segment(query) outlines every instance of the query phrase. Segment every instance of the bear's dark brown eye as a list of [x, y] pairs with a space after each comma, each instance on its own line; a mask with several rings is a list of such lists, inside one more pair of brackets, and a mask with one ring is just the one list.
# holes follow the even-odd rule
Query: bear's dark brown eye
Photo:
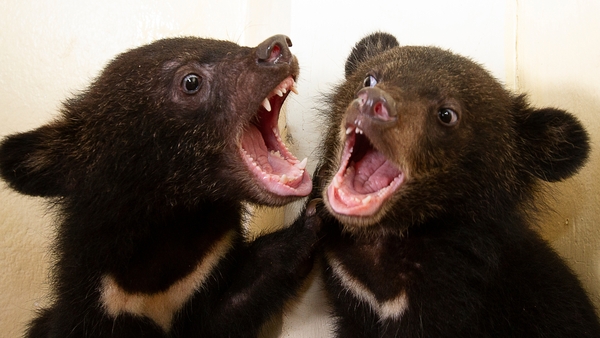
[[454, 110], [447, 108], [441, 108], [438, 112], [438, 119], [444, 124], [448, 126], [455, 126], [458, 121], [458, 115]]
[[366, 75], [368, 76], [364, 79], [363, 84], [364, 87], [374, 87], [377, 83], [377, 79], [372, 75]]
[[199, 76], [195, 74], [187, 74], [182, 81], [182, 87], [183, 91], [187, 94], [194, 94], [199, 91], [199, 90], [201, 86], [202, 78]]

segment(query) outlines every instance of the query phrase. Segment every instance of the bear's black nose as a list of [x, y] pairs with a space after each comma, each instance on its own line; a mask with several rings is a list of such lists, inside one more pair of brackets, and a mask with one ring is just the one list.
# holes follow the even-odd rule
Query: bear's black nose
[[288, 47], [292, 47], [292, 43], [290, 38], [284, 35], [276, 35], [267, 39], [261, 43], [256, 47], [256, 55], [259, 62], [268, 63], [287, 63], [291, 61], [292, 57], [291, 52]]
[[360, 90], [357, 94], [357, 99], [355, 100], [358, 104], [360, 113], [364, 114], [371, 117], [384, 122], [395, 120], [397, 116], [396, 108], [396, 104], [393, 98], [386, 92], [376, 87], [367, 87]]

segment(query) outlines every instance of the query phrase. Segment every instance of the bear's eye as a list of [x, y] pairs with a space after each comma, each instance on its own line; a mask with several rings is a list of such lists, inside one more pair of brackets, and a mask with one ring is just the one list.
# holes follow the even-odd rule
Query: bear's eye
[[438, 112], [438, 119], [444, 124], [448, 126], [455, 126], [458, 121], [458, 115], [454, 110], [447, 108], [441, 108]]
[[182, 86], [181, 84], [183, 91], [187, 94], [194, 94], [199, 91], [199, 90], [201, 86], [202, 78], [199, 76], [195, 74], [187, 74], [182, 81]]
[[368, 76], [364, 79], [363, 84], [364, 87], [374, 87], [377, 83], [377, 79], [372, 75], [366, 75]]

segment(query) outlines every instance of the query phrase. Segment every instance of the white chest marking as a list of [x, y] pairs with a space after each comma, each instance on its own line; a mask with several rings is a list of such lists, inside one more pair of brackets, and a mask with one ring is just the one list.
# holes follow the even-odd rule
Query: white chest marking
[[173, 284], [165, 291], [153, 294], [135, 293], [128, 293], [119, 286], [112, 276], [108, 275], [103, 277], [100, 289], [101, 294], [100, 301], [106, 313], [115, 318], [121, 314], [127, 313], [134, 315], [148, 317], [162, 327], [166, 333], [170, 330], [172, 320], [174, 315], [195, 292], [200, 289], [218, 263], [232, 247], [235, 231], [230, 231], [214, 244], [210, 251], [190, 274]]
[[332, 268], [335, 276], [345, 289], [351, 292], [356, 297], [369, 305], [378, 315], [380, 319], [391, 319], [395, 320], [400, 318], [408, 308], [408, 298], [405, 291], [402, 291], [399, 295], [392, 299], [382, 302], [378, 301], [373, 293], [362, 283], [357, 279], [351, 275], [344, 269], [343, 264], [331, 255], [330, 254], [326, 254], [327, 261]]

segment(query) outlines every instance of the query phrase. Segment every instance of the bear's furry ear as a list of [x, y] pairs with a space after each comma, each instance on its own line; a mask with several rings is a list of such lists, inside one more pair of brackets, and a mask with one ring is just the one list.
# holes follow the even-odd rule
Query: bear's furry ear
[[391, 34], [383, 32], [375, 32], [365, 37], [356, 43], [345, 64], [345, 77], [347, 78], [357, 69], [359, 64], [372, 57], [385, 51], [393, 48], [399, 46], [397, 39]]
[[528, 107], [521, 96], [517, 105], [522, 107], [518, 113], [517, 123], [520, 133], [522, 150], [525, 154], [525, 163], [537, 177], [546, 181], [553, 182], [565, 179], [576, 173], [585, 163], [590, 152], [589, 137], [584, 127], [574, 116], [563, 110], [553, 108], [533, 109]]
[[11, 135], [4, 139], [0, 144], [0, 175], [8, 184], [12, 188], [20, 192], [28, 195], [49, 197], [62, 195], [64, 185], [60, 182], [64, 180], [58, 167], [58, 160], [52, 156], [52, 152], [49, 145], [48, 134], [48, 127], [42, 127], [32, 131]]

